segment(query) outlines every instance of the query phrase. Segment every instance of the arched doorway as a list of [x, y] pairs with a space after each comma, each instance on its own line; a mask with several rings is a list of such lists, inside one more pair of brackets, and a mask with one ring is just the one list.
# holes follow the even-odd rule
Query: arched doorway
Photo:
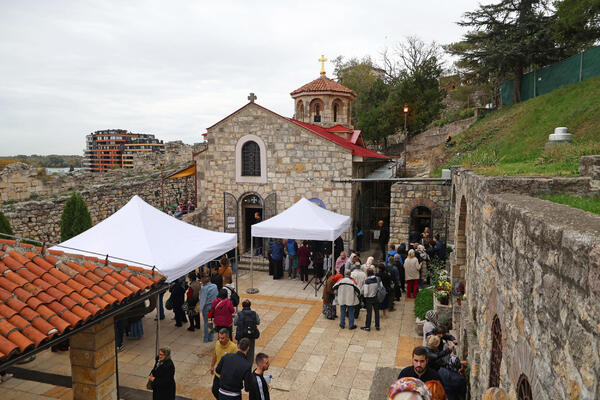
[[[243, 229], [242, 234], [243, 239], [242, 243], [243, 247], [242, 252], [250, 251], [251, 247], [251, 226], [256, 223], [261, 221], [263, 218], [263, 200], [257, 193], [250, 193], [241, 197], [241, 201], [242, 229]], [[260, 239], [255, 240], [255, 253], [261, 254], [262, 240]]]
[[412, 209], [410, 216], [410, 226], [414, 228], [414, 232], [418, 233], [420, 239], [420, 235], [426, 227], [428, 227], [431, 233], [432, 227], [432, 212], [428, 207], [420, 205]]
[[517, 388], [517, 399], [520, 400], [532, 400], [533, 398], [531, 386], [527, 377], [525, 374], [521, 374], [521, 375], [518, 381]]

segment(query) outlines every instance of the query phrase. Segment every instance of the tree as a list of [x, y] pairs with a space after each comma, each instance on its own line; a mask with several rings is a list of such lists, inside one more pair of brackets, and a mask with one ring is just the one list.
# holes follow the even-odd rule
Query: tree
[[86, 204], [80, 194], [74, 192], [70, 199], [66, 203], [61, 218], [61, 241], [65, 241], [79, 234], [92, 227], [92, 221]]
[[9, 221], [8, 220], [0, 210], [0, 233], [3, 233], [9, 235], [14, 235], [14, 234]]
[[566, 49], [556, 46], [553, 33], [554, 17], [547, 6], [548, 0], [501, 0], [498, 4], [482, 5], [475, 11], [465, 13], [464, 18], [459, 24], [473, 29], [463, 37], [461, 42], [450, 45], [446, 48], [448, 52], [459, 57], [463, 65], [472, 68], [473, 73], [489, 79], [492, 74], [501, 77], [512, 74], [514, 81], [513, 103], [521, 102], [520, 86], [523, 74], [525, 68], [532, 65], [546, 65], [565, 56]]
[[576, 53], [584, 50], [595, 44], [600, 38], [600, 2], [597, 0], [559, 0], [554, 2], [554, 6], [556, 7], [554, 31], [555, 38], [563, 47], [573, 49]]

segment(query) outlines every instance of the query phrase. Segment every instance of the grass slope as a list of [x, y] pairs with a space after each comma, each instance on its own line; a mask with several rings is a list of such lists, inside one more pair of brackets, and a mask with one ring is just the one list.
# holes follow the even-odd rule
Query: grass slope
[[[441, 156], [437, 160], [437, 167], [446, 168], [452, 165], [461, 165], [486, 175], [534, 175], [573, 176], [578, 175], [579, 158], [581, 155], [600, 154], [600, 76], [585, 81], [560, 88], [550, 93], [515, 105], [507, 106], [481, 119], [457, 137], [455, 146], [448, 149], [440, 147]], [[574, 136], [573, 144], [545, 151], [544, 146], [555, 127], [566, 126]], [[442, 168], [438, 168], [433, 175], [439, 175]]]
[[580, 197], [563, 194], [556, 194], [552, 195], [541, 196], [540, 198], [551, 201], [557, 203], [566, 205], [596, 214], [600, 214], [600, 197]]

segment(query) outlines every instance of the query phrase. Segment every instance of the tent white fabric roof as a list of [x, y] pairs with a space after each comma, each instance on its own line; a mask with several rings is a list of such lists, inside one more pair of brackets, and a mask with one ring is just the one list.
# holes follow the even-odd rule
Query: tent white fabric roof
[[303, 197], [295, 204], [281, 213], [271, 218], [259, 223], [252, 225], [251, 230], [252, 236], [291, 239], [333, 241], [349, 228], [350, 224], [350, 217], [338, 214], [320, 207]]
[[[216, 232], [203, 229], [179, 220], [153, 207], [136, 195], [124, 206], [112, 215], [86, 231], [52, 248], [70, 253], [89, 255], [88, 251], [110, 256], [108, 260], [146, 267], [140, 263], [156, 267], [158, 271], [166, 276], [169, 282], [183, 276], [196, 268], [237, 247], [237, 234]], [[129, 260], [125, 261], [112, 258], [111, 256]], [[68, 249], [59, 246], [70, 247]]]

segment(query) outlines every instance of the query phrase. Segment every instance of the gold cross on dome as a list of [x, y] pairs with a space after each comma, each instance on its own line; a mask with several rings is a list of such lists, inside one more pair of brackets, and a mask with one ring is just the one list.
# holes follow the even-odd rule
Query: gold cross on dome
[[317, 60], [322, 63], [321, 68], [320, 75], [326, 75], [326, 73], [324, 65], [326, 61], [328, 61], [324, 56], [323, 54], [320, 59]]

